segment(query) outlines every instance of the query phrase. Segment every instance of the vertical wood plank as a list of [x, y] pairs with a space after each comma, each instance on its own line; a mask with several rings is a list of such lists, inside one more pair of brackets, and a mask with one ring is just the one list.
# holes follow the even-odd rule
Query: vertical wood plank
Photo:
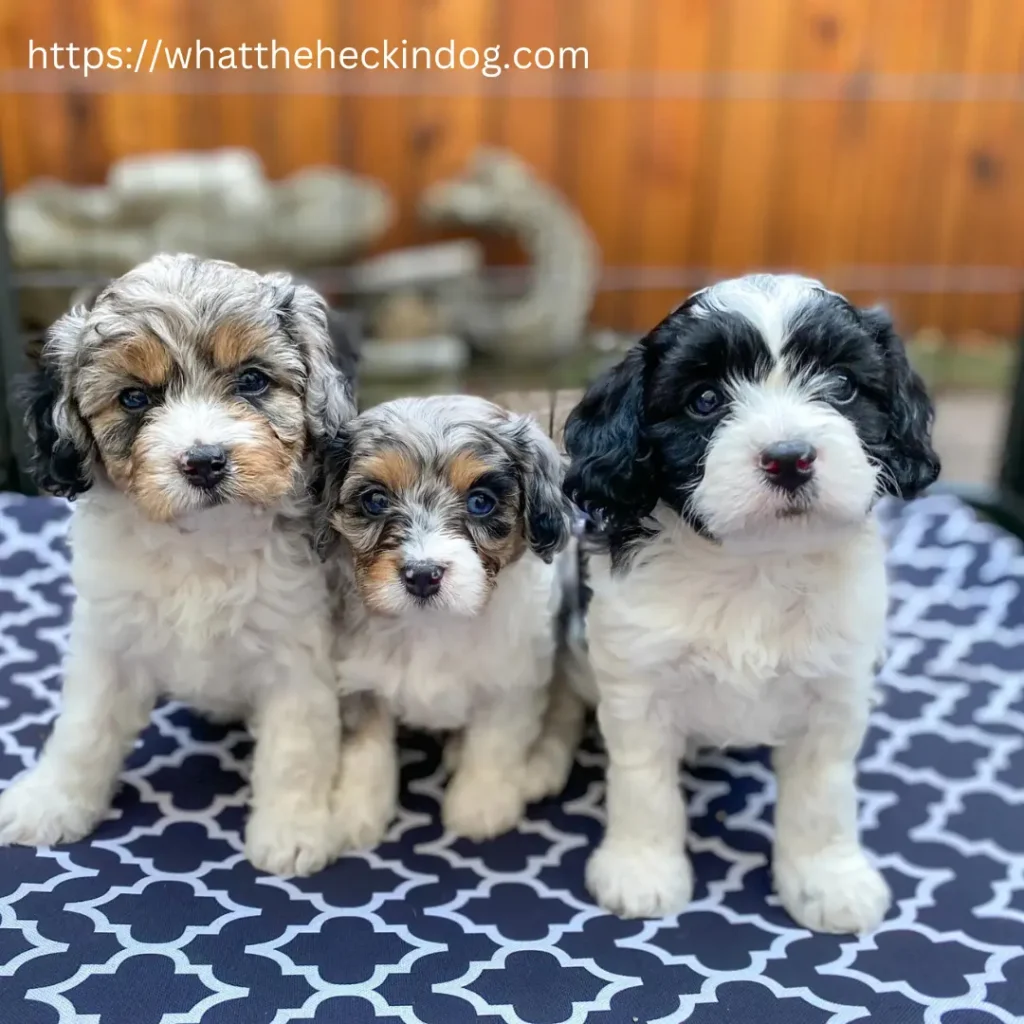
[[[612, 98], [587, 98], [576, 101], [573, 117], [577, 162], [571, 194], [598, 241], [606, 266], [622, 265], [628, 257], [621, 233], [625, 216], [634, 214], [636, 197], [631, 176], [631, 150], [635, 105], [624, 88]], [[579, 45], [588, 47], [592, 63], [605, 72], [618, 73], [625, 87], [636, 56], [639, 28], [638, 8], [625, 4], [583, 3], [576, 12]], [[593, 315], [598, 325], [623, 326], [620, 315], [622, 296], [613, 292], [598, 296]]]
[[[679, 74], [698, 75], [707, 71], [712, 54], [713, 0], [651, 0], [645, 41], [655, 88], [664, 87], [667, 94], [636, 104], [635, 115], [641, 130], [633, 167], [633, 191], [636, 197], [637, 251], [631, 255], [631, 263], [657, 268], [686, 265], [690, 241], [698, 222], [697, 198], [702, 164], [707, 158], [704, 142], [709, 104], [671, 94], [670, 86]], [[643, 289], [633, 296], [628, 325], [641, 331], [654, 325], [682, 300], [685, 289]]]
[[[948, 124], [940, 200], [937, 209], [937, 261], [986, 265], [1018, 262], [1024, 249], [1020, 238], [1004, 229], [1011, 212], [1020, 212], [1021, 117], [1018, 103], [959, 103]], [[964, 39], [963, 69], [970, 74], [982, 74], [1020, 61], [1024, 14], [1020, 6], [989, 2], [979, 4], [968, 23]], [[990, 296], [952, 293], [933, 296], [929, 309], [930, 318], [955, 335], [971, 329], [983, 317], [1002, 323], [1020, 309], [1016, 295], [997, 300]]]
[[[35, 177], [48, 176], [69, 180], [72, 173], [68, 165], [67, 140], [69, 136], [68, 111], [60, 92], [53, 91], [18, 95], [14, 101], [20, 105], [20, 116], [15, 123], [21, 126], [21, 136], [7, 140], [0, 147], [0, 154], [9, 147], [20, 147], [24, 155], [21, 163], [27, 176], [24, 180], [10, 180], [5, 187], [13, 189]], [[9, 47], [18, 67], [23, 67], [26, 62], [28, 39], [50, 42], [64, 42], [66, 38], [60, 0], [41, 0], [31, 5], [8, 5], [12, 10], [12, 31], [18, 34]]]
[[[24, 96], [0, 89], [0, 169], [5, 189], [9, 190], [27, 181], [31, 174], [26, 147], [23, 143], [26, 127], [25, 115], [27, 106]], [[27, 46], [31, 33], [26, 34], [22, 26], [23, 10], [11, 4], [0, 5], [0, 69], [8, 71], [27, 66]]]
[[[509, 69], [499, 81], [499, 96], [491, 102], [499, 112], [496, 118], [498, 129], [495, 140], [499, 145], [509, 148], [527, 162], [541, 178], [553, 184], [558, 184], [558, 154], [559, 150], [557, 101], [553, 93], [554, 77], [530, 78], [541, 86], [542, 94], [537, 98], [512, 94], [518, 79], [525, 73]], [[510, 62], [515, 51], [521, 47], [569, 45], [561, 37], [558, 7], [549, 0], [521, 0], [515, 3], [499, 0], [500, 14], [499, 20], [503, 61]]]
[[867, 25], [861, 0], [794, 0], [788, 27], [786, 68], [799, 73], [836, 76], [854, 96], [852, 103], [831, 97], [780, 100], [777, 132], [781, 141], [771, 184], [772, 201], [767, 212], [765, 259], [767, 265], [798, 268], [813, 275], [828, 275], [833, 254], [829, 252], [831, 203], [843, 165], [852, 155], [851, 151], [858, 134], [843, 129], [860, 116], [853, 75], [863, 67]]
[[[484, 51], [491, 44], [492, 21], [489, 0], [433, 0], [423, 5], [416, 36], [409, 41], [428, 48], [435, 57], [439, 48], [452, 46], [453, 68], [436, 72], [441, 93], [430, 89], [414, 98], [408, 145], [413, 159], [413, 189], [415, 202], [426, 187], [461, 172], [484, 137], [487, 105], [495, 101], [482, 95]], [[464, 68], [463, 63], [472, 65], [479, 58], [482, 67]], [[415, 225], [416, 235], [424, 234], [419, 225]]]
[[[783, 145], [778, 134], [779, 103], [770, 99], [731, 98], [715, 104], [711, 115], [719, 120], [717, 152], [708, 157], [713, 160], [712, 191], [703, 200], [708, 206], [710, 221], [707, 237], [700, 246], [698, 264], [707, 266], [718, 275], [728, 275], [766, 267], [768, 219], [774, 198], [771, 190], [775, 164]], [[724, 69], [739, 71], [774, 72], [782, 67], [792, 0], [766, 0], [753, 6], [740, 0], [729, 0], [721, 5], [730, 31], [724, 55]]]
[[[415, 155], [409, 147], [408, 125], [411, 117], [412, 92], [360, 97], [353, 105], [353, 163], [355, 171], [381, 180], [389, 188], [396, 206], [396, 222], [379, 242], [380, 249], [408, 243], [413, 237], [415, 190]], [[370, 46], [381, 47], [385, 39], [391, 42], [414, 35], [419, 5], [415, 0], [377, 0], [372, 4], [350, 4], [353, 44], [361, 49]], [[369, 76], [380, 76], [383, 82], [396, 75], [394, 71], [361, 71], [357, 80], [365, 80]]]

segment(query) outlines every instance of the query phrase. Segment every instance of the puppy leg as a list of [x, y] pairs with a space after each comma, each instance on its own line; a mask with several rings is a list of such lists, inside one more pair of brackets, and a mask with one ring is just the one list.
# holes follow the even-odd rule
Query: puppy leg
[[659, 917], [680, 912], [692, 897], [692, 870], [685, 852], [686, 812], [678, 775], [679, 752], [674, 737], [664, 725], [651, 719], [630, 718], [616, 713], [605, 698], [598, 707], [598, 717], [608, 754], [606, 809], [607, 825], [605, 837], [587, 864], [586, 879], [588, 889], [602, 908], [624, 917]]
[[839, 715], [827, 724], [813, 723], [804, 735], [773, 752], [778, 788], [774, 858], [774, 883], [785, 908], [798, 923], [812, 930], [837, 933], [859, 933], [871, 930], [883, 920], [892, 899], [889, 889], [881, 874], [871, 865], [858, 839], [855, 757], [863, 738], [866, 722], [866, 707], [863, 716], [852, 710], [844, 723]]
[[253, 866], [269, 873], [286, 876], [305, 876], [322, 869], [336, 851], [330, 804], [338, 770], [340, 735], [340, 719], [337, 696], [326, 682], [321, 685], [313, 658], [307, 658], [291, 665], [289, 682], [273, 681], [265, 687], [251, 727], [256, 741], [253, 755], [251, 812], [246, 831], [246, 854]]
[[448, 735], [444, 742], [442, 754], [442, 766], [447, 775], [453, 775], [457, 770], [462, 757], [463, 735], [462, 731], [454, 731]]
[[583, 732], [586, 708], [583, 702], [561, 674], [557, 674], [550, 688], [548, 703], [540, 736], [531, 749], [524, 776], [524, 794], [528, 803], [561, 793], [567, 782]]
[[60, 715], [35, 767], [16, 780], [0, 796], [0, 844], [50, 845], [78, 840], [92, 831], [108, 811], [123, 763], [139, 733], [144, 729], [155, 702], [155, 689], [146, 681], [128, 677], [112, 654], [93, 647], [76, 629], [66, 666]]
[[382, 841], [397, 809], [399, 782], [399, 766], [396, 746], [394, 718], [382, 702], [375, 702], [363, 713], [351, 732], [343, 733], [339, 781], [334, 793], [333, 810], [339, 850], [373, 848]]
[[470, 723], [464, 731], [456, 772], [447, 787], [442, 808], [442, 817], [445, 827], [455, 834], [473, 839], [491, 838], [514, 828], [525, 810], [524, 775], [530, 749], [540, 733], [543, 713], [544, 691], [513, 691], [503, 699], [497, 701]]

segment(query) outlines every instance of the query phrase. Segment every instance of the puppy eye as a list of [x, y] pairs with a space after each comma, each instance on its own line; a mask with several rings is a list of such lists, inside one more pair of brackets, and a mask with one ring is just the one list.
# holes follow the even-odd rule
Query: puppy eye
[[470, 514], [477, 517], [482, 517], [491, 513], [495, 508], [497, 504], [497, 500], [494, 495], [487, 491], [482, 489], [477, 489], [470, 492], [467, 497], [466, 504], [467, 509]]
[[376, 489], [365, 492], [360, 499], [361, 506], [367, 515], [373, 517], [377, 517], [386, 512], [390, 505], [388, 495], [382, 490]]
[[238, 375], [235, 382], [236, 391], [240, 396], [253, 397], [263, 394], [270, 386], [270, 380], [268, 376], [258, 369], [251, 368], [245, 370]]
[[838, 405], [846, 405], [856, 397], [857, 388], [850, 374], [840, 371], [833, 375], [830, 392], [833, 402]]
[[716, 387], [701, 386], [695, 389], [687, 403], [687, 407], [691, 414], [699, 418], [706, 418], [717, 412], [724, 403], [723, 395]]
[[123, 408], [129, 411], [140, 411], [148, 407], [151, 403], [150, 397], [144, 390], [137, 388], [127, 388], [120, 392], [118, 399]]

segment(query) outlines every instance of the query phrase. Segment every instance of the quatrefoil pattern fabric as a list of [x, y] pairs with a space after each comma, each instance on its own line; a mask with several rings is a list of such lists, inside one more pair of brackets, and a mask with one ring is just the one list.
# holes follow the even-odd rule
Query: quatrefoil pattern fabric
[[[692, 908], [676, 919], [626, 923], [597, 911], [582, 886], [584, 862], [602, 831], [604, 757], [596, 734], [587, 740], [563, 797], [534, 807], [518, 832], [479, 845], [445, 835], [437, 814], [444, 777], [437, 746], [425, 736], [404, 738], [402, 812], [379, 850], [345, 858], [310, 880], [282, 880], [255, 872], [242, 856], [250, 742], [244, 729], [210, 725], [177, 704], [160, 707], [127, 764], [111, 816], [87, 841], [55, 849], [0, 848], [0, 1020], [6, 1024], [280, 1024], [287, 1021], [354, 1024], [387, 1018], [412, 1024], [459, 1024], [485, 1019], [518, 1024], [839, 1023], [861, 1020], [937, 1024], [1006, 1024], [1024, 1019], [1024, 557], [1021, 546], [951, 499], [931, 498], [883, 513], [892, 544], [891, 655], [880, 677], [880, 700], [860, 762], [863, 834], [893, 888], [896, 904], [879, 932], [862, 938], [813, 935], [793, 924], [770, 893], [769, 859], [774, 784], [763, 753], [708, 753], [681, 775], [689, 794], [697, 888]], [[61, 502], [0, 496], [0, 788], [32, 763], [59, 707], [60, 667], [72, 601], [64, 536], [69, 509]]]

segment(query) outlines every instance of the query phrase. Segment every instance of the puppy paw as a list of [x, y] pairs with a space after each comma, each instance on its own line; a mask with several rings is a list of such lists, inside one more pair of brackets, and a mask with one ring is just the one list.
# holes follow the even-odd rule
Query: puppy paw
[[570, 775], [574, 759], [574, 750], [564, 745], [554, 743], [548, 744], [541, 743], [529, 756], [522, 777], [523, 796], [526, 802], [530, 803], [560, 794], [564, 789]]
[[693, 884], [692, 868], [685, 853], [652, 848], [648, 846], [606, 841], [599, 846], [587, 862], [586, 881], [588, 890], [603, 909], [625, 918], [656, 918], [677, 914], [683, 910], [692, 898]]
[[379, 786], [360, 784], [345, 784], [344, 776], [334, 795], [334, 814], [336, 845], [339, 852], [372, 849], [383, 841], [388, 828], [396, 813], [396, 802], [392, 794]]
[[775, 886], [784, 907], [796, 922], [813, 931], [843, 934], [858, 934], [871, 931], [881, 923], [891, 904], [891, 892], [881, 873], [872, 866], [862, 848], [853, 847], [797, 857], [777, 856], [774, 871]]
[[255, 868], [268, 873], [285, 877], [304, 877], [320, 871], [336, 854], [335, 833], [330, 813], [326, 810], [295, 809], [281, 810], [263, 808], [252, 811], [246, 830], [245, 845], [246, 857]]
[[0, 845], [49, 846], [77, 841], [92, 832], [103, 818], [108, 808], [107, 802], [86, 801], [49, 780], [43, 781], [37, 776], [30, 774], [7, 788], [0, 796]]
[[446, 829], [453, 834], [475, 840], [489, 839], [513, 829], [522, 818], [526, 806], [518, 778], [486, 773], [467, 774], [457, 773], [446, 788], [442, 810], [442, 820]]

